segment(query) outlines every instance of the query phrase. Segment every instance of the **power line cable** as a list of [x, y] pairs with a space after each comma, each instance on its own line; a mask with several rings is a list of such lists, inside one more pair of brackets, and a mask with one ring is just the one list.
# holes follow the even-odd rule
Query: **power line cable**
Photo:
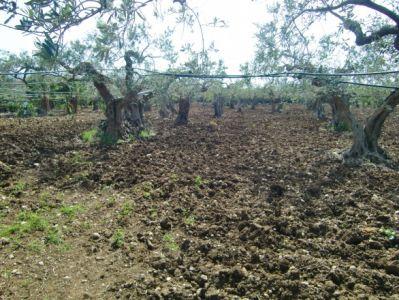
[[[312, 76], [335, 77], [346, 77], [369, 76], [373, 76], [395, 74], [399, 74], [399, 70], [380, 71], [374, 72], [346, 73], [329, 73], [307, 72], [282, 72], [259, 74], [227, 74], [217, 75], [201, 74], [187, 73], [167, 72], [163, 72], [154, 70], [150, 70], [141, 68], [135, 68], [133, 69], [157, 75], [164, 76], [185, 77], [203, 79], [225, 79], [231, 78], [235, 79], [256, 78], [260, 78], [280, 76]], [[71, 72], [68, 71], [59, 70], [57, 71], [30, 71], [23, 74], [30, 75], [36, 75], [40, 74], [53, 75], [67, 74]], [[124, 68], [99, 68], [98, 71], [124, 71]], [[0, 72], [0, 75], [5, 76], [14, 76], [18, 74], [14, 72]]]
[[[306, 77], [357, 77], [399, 74], [398, 70], [372, 72], [356, 73], [327, 73], [305, 72], [281, 72], [250, 75], [252, 74], [224, 74], [220, 75], [198, 74], [188, 73], [162, 72], [139, 68], [135, 68], [133, 69], [145, 72], [148, 74], [138, 74], [142, 76], [165, 76], [179, 78], [209, 79], [237, 79], [260, 78], [265, 78], [288, 77], [299, 79]], [[380, 88], [394, 89], [398, 89], [398, 87], [389, 86], [374, 84], [357, 83], [357, 82], [340, 81], [338, 83]], [[24, 74], [49, 74], [47, 75], [63, 74], [70, 73], [67, 71], [31, 71]], [[0, 75], [6, 76], [15, 75], [15, 73], [5, 72], [0, 72]], [[101, 71], [120, 71], [124, 69], [97, 69]]]
[[372, 84], [368, 84], [355, 82], [341, 81], [337, 81], [337, 83], [344, 84], [356, 85], [361, 86], [372, 87], [388, 89], [399, 89], [399, 87], [391, 86], [382, 85]]

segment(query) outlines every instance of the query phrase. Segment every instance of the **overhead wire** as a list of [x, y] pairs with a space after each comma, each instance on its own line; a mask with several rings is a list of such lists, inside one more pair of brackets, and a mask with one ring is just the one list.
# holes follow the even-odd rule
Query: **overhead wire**
[[[154, 70], [150, 70], [141, 68], [135, 68], [133, 69], [147, 73], [145, 74], [138, 74], [142, 76], [165, 76], [179, 78], [209, 79], [239, 79], [262, 78], [267, 78], [288, 77], [297, 79], [301, 79], [311, 77], [328, 77], [332, 78], [337, 77], [358, 77], [388, 75], [394, 75], [399, 74], [399, 70], [395, 70], [371, 72], [347, 73], [331, 73], [309, 72], [280, 72], [260, 74], [221, 74], [217, 75], [189, 73], [169, 72], [162, 72]], [[354, 85], [371, 87], [389, 89], [399, 89], [399, 87], [365, 83], [344, 81], [335, 81], [335, 83], [347, 84]], [[64, 71], [61, 70], [57, 71], [34, 71], [23, 73], [27, 75], [42, 74], [51, 75], [57, 75], [71, 73], [68, 71]], [[119, 71], [124, 70], [123, 68], [99, 68], [98, 71]], [[15, 76], [16, 72], [0, 72], [0, 76]], [[37, 81], [31, 84], [40, 84]], [[6, 84], [11, 84], [13, 83], [7, 82]], [[46, 83], [44, 80], [42, 83]]]

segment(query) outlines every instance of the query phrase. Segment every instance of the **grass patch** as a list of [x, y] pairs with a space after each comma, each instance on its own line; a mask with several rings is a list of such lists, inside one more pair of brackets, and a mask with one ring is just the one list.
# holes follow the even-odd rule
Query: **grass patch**
[[44, 248], [44, 247], [43, 243], [39, 240], [33, 240], [29, 242], [27, 246], [27, 249], [33, 252], [39, 253], [43, 252]]
[[196, 176], [194, 180], [195, 186], [198, 187], [203, 184], [203, 180], [201, 176]]
[[52, 229], [48, 231], [46, 236], [45, 237], [45, 243], [47, 244], [60, 245], [63, 243], [62, 234], [59, 229], [53, 228]]
[[22, 235], [26, 233], [30, 233], [38, 231], [42, 231], [43, 232], [47, 230], [49, 226], [48, 221], [44, 217], [32, 212], [22, 212], [17, 217], [18, 221], [13, 224], [9, 225], [2, 225], [0, 228], [0, 237], [8, 237], [12, 235], [17, 234]]
[[145, 129], [141, 131], [140, 130], [139, 137], [139, 138], [144, 139], [148, 139], [152, 137], [156, 136], [156, 134], [153, 130], [149, 129]]
[[23, 192], [27, 189], [27, 183], [22, 181], [17, 181], [12, 187], [10, 191], [10, 194], [13, 196], [17, 197], [21, 196]]
[[98, 131], [95, 127], [95, 129], [88, 130], [83, 132], [81, 135], [82, 140], [86, 143], [93, 143], [98, 133]]
[[71, 205], [69, 206], [64, 206], [60, 208], [60, 212], [65, 216], [69, 217], [70, 219], [75, 218], [78, 213], [83, 211], [84, 210], [82, 206], [78, 205]]

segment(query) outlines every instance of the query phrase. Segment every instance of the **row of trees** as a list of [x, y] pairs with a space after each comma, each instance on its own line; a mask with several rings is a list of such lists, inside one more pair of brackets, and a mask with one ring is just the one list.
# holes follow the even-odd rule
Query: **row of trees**
[[[145, 126], [142, 91], [148, 89], [148, 77], [140, 75], [138, 68], [152, 68], [155, 60], [160, 58], [167, 62], [169, 70], [197, 74], [224, 74], [223, 62], [213, 62], [211, 58], [212, 44], [207, 50], [203, 41], [202, 51], [194, 51], [189, 44], [178, 53], [174, 49], [171, 40], [171, 30], [166, 30], [162, 36], [152, 37], [148, 29], [150, 23], [160, 21], [168, 15], [176, 17], [177, 23], [184, 23], [193, 26], [197, 23], [202, 30], [197, 13], [188, 6], [185, 0], [171, 0], [166, 9], [157, 0], [129, 1], [79, 0], [46, 1], [32, 0], [20, 7], [15, 1], [0, 0], [0, 9], [8, 16], [3, 24], [40, 37], [36, 56], [42, 60], [38, 66], [32, 65], [32, 69], [56, 72], [62, 71], [67, 82], [78, 80], [90, 80], [104, 101], [107, 121], [103, 131], [116, 139], [140, 133]], [[366, 72], [393, 68], [399, 59], [399, 7], [395, 0], [376, 1], [366, 0], [328, 0], [302, 1], [285, 0], [276, 2], [269, 8], [274, 17], [269, 23], [259, 26], [257, 50], [253, 61], [242, 66], [242, 73], [297, 72], [315, 73], [332, 72]], [[197, 97], [199, 101], [214, 99], [216, 115], [220, 115], [224, 100], [240, 103], [244, 101], [254, 103], [264, 95], [273, 100], [290, 99], [300, 101], [304, 99], [330, 103], [334, 111], [347, 120], [353, 130], [354, 144], [345, 157], [352, 158], [366, 157], [379, 160], [385, 159], [386, 155], [378, 145], [378, 139], [386, 119], [399, 102], [399, 89], [386, 96], [381, 92], [360, 92], [359, 97], [380, 106], [363, 125], [356, 119], [349, 109], [351, 89], [344, 91], [337, 89], [338, 81], [331, 78], [297, 82], [293, 79], [275, 77], [267, 80], [268, 88], [255, 88], [249, 79], [228, 85], [216, 80], [211, 81], [169, 77], [158, 79], [159, 84], [154, 84], [163, 113], [167, 114], [171, 99], [178, 97], [180, 112], [176, 123], [186, 123], [191, 99]], [[97, 30], [83, 42], [64, 43], [64, 34], [72, 27], [81, 24], [92, 17], [97, 17]], [[389, 85], [397, 84], [397, 76], [387, 75], [383, 77], [367, 78], [364, 82], [369, 84], [382, 83]], [[324, 20], [337, 23], [336, 29], [322, 34], [316, 32]], [[122, 66], [125, 72], [106, 72], [110, 68], [114, 69], [116, 64]], [[177, 63], [178, 56], [186, 56], [186, 63]], [[321, 108], [316, 102], [312, 107]]]

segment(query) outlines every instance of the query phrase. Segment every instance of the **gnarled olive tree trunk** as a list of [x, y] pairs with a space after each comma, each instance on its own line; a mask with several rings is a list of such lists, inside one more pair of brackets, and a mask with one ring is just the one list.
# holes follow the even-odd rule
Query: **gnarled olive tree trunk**
[[378, 140], [381, 134], [384, 122], [390, 114], [399, 103], [399, 90], [394, 90], [386, 99], [381, 107], [380, 107], [368, 118], [362, 127], [351, 115], [353, 135], [353, 143], [351, 149], [344, 154], [345, 159], [357, 159], [365, 157], [374, 161], [385, 161], [388, 157], [386, 153], [378, 144]]
[[217, 95], [213, 103], [214, 111], [214, 117], [217, 118], [221, 118], [223, 114], [224, 102], [224, 101], [223, 97]]
[[67, 113], [70, 114], [77, 114], [78, 108], [78, 100], [76, 96], [74, 96], [70, 98], [67, 105]]
[[187, 125], [188, 123], [188, 119], [190, 107], [190, 99], [187, 97], [181, 97], [179, 101], [179, 108], [177, 117], [175, 121], [175, 125], [179, 126], [180, 125]]
[[347, 100], [345, 100], [342, 96], [338, 95], [335, 95], [330, 98], [329, 103], [331, 107], [332, 111], [332, 123], [335, 128], [340, 128], [338, 127], [350, 129], [352, 126], [352, 121], [348, 113], [349, 107]]
[[42, 116], [46, 116], [51, 109], [49, 98], [48, 99], [47, 95], [44, 95], [41, 100], [40, 107], [40, 115]]
[[132, 91], [126, 94], [124, 98], [114, 98], [107, 87], [104, 82], [94, 79], [94, 84], [99, 93], [104, 100], [106, 105], [106, 109], [105, 113], [106, 117], [106, 122], [104, 127], [104, 131], [109, 137], [113, 139], [126, 138], [133, 135], [138, 135], [139, 132], [144, 129], [144, 124], [140, 108], [140, 103], [136, 92]]
[[281, 113], [282, 111], [283, 105], [281, 100], [279, 99], [274, 99], [276, 100], [272, 100], [272, 104], [271, 111], [273, 113]]
[[322, 100], [320, 98], [316, 98], [316, 100], [315, 100], [309, 104], [308, 108], [313, 112], [317, 119], [321, 120], [325, 120], [326, 119], [325, 112]]

